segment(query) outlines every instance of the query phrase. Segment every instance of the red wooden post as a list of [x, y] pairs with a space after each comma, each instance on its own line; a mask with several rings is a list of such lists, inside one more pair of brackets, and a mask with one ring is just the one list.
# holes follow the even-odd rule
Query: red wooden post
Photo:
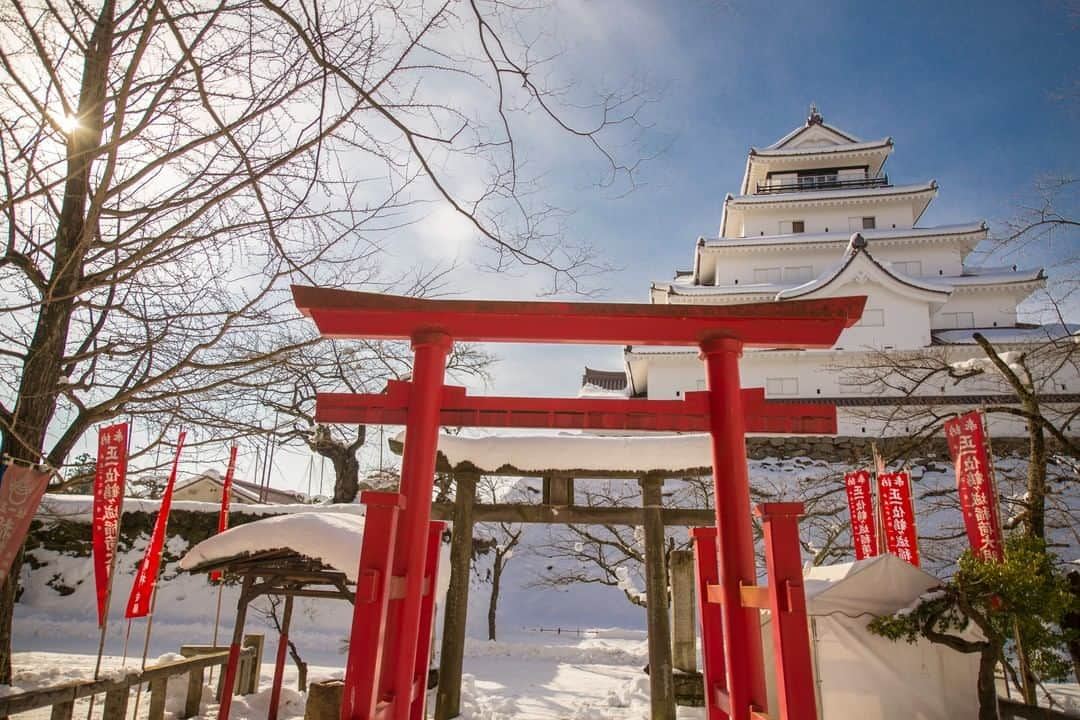
[[447, 523], [443, 521], [431, 521], [429, 528], [426, 549], [425, 580], [426, 591], [421, 606], [421, 620], [418, 632], [418, 638], [413, 675], [416, 692], [413, 699], [410, 714], [410, 720], [424, 720], [427, 695], [427, 681], [430, 657], [440, 554], [442, 539]]
[[277, 720], [286, 654], [288, 646], [288, 638], [294, 598], [290, 595], [286, 597], [275, 663], [275, 670], [273, 680], [270, 703], [267, 720]]
[[727, 694], [722, 611], [721, 605], [709, 601], [709, 585], [719, 585], [718, 563], [716, 543], [717, 531], [716, 527], [701, 527], [690, 529], [694, 549], [696, 596], [702, 641], [703, 679], [707, 720], [727, 720], [728, 714], [718, 700], [717, 691]]
[[742, 351], [743, 342], [734, 337], [711, 337], [701, 343], [709, 393], [710, 430], [712, 441], [719, 566], [722, 589], [722, 610], [730, 704], [729, 715], [734, 720], [749, 720], [751, 711], [766, 711], [767, 695], [764, 672], [759, 610], [742, 604], [740, 586], [756, 585], [756, 570], [750, 508], [749, 482], [745, 446], [745, 432], [741, 399], [738, 361]]
[[356, 585], [356, 594], [343, 692], [341, 720], [372, 720], [378, 700], [378, 681], [383, 661], [383, 651], [391, 577], [391, 565], [399, 513], [405, 505], [404, 496], [398, 493], [366, 491], [361, 495], [361, 502], [367, 506], [365, 518], [364, 533]]
[[395, 575], [405, 576], [405, 596], [402, 600], [396, 628], [398, 632], [393, 648], [392, 668], [393, 718], [397, 720], [410, 720], [411, 697], [422, 616], [423, 591], [432, 496], [438, 437], [439, 415], [446, 361], [453, 342], [450, 336], [441, 332], [420, 331], [411, 336], [415, 357], [413, 369], [413, 393], [407, 413], [406, 436], [402, 459], [401, 489], [408, 503], [398, 530], [394, 561]]
[[219, 720], [228, 720], [230, 714], [232, 698], [235, 687], [246, 615], [247, 605], [250, 600], [249, 591], [253, 582], [250, 576], [245, 576], [241, 588], [233, 634], [226, 666], [222, 681], [221, 698], [218, 715]]
[[766, 561], [768, 576], [769, 598], [779, 706], [779, 717], [783, 720], [817, 720], [817, 710], [798, 531], [798, 518], [804, 511], [803, 503], [769, 503], [758, 505], [755, 511], [763, 520]]

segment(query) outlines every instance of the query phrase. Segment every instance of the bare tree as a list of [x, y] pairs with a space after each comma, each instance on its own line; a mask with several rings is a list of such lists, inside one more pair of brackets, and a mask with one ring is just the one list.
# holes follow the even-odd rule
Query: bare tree
[[[523, 535], [523, 527], [520, 523], [481, 523], [477, 531], [488, 536], [479, 542], [474, 537], [474, 547], [479, 545], [484, 555], [491, 554], [491, 564], [484, 579], [491, 582], [487, 615], [488, 639], [492, 641], [496, 640], [496, 621], [503, 573]], [[478, 485], [478, 497], [491, 503], [504, 502], [508, 499], [498, 491], [506, 483], [501, 483], [499, 478], [488, 476], [482, 476]], [[511, 497], [516, 494], [511, 491]]]
[[[597, 151], [609, 178], [624, 178], [633, 170], [605, 149], [610, 133], [633, 127], [639, 100], [610, 94], [571, 120], [560, 112], [577, 98], [544, 88], [532, 44], [513, 31], [529, 8], [498, 2], [374, 3], [252, 0], [108, 0], [90, 5], [74, 0], [13, 0], [0, 13], [0, 157], [4, 193], [0, 204], [2, 308], [0, 418], [5, 456], [61, 467], [84, 432], [124, 413], [158, 428], [188, 395], [228, 397], [263, 370], [315, 340], [292, 308], [287, 284], [386, 287], [378, 268], [382, 237], [415, 219], [416, 202], [439, 201], [466, 217], [501, 266], [514, 262], [545, 268], [555, 288], [571, 287], [596, 267], [591, 248], [560, 243], [551, 208], [533, 199], [528, 178], [519, 177], [525, 154], [515, 131], [525, 114], [546, 119], [558, 130]], [[0, 682], [10, 681], [10, 627], [19, 562], [0, 595]], [[481, 178], [466, 191], [458, 180], [464, 173]]]

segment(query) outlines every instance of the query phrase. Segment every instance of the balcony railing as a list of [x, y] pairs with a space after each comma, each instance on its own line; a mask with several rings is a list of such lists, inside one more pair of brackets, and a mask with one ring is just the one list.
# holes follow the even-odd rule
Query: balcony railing
[[836, 189], [889, 187], [888, 175], [883, 173], [876, 176], [850, 178], [832, 174], [805, 176], [792, 181], [757, 183], [757, 194], [765, 194]]

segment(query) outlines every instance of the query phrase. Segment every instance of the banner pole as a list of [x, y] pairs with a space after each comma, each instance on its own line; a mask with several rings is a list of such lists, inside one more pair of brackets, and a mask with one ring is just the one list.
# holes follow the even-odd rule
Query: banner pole
[[904, 472], [907, 478], [908, 492], [911, 505], [911, 523], [915, 545], [915, 552], [916, 556], [919, 560], [919, 564], [921, 567], [922, 559], [921, 548], [919, 544], [919, 540], [917, 524], [917, 512], [915, 506], [914, 482], [909, 465], [904, 465]]
[[873, 512], [877, 534], [877, 555], [883, 555], [887, 553], [887, 542], [885, 536], [885, 528], [883, 503], [880, 494], [879, 476], [884, 470], [884, 464], [875, 442], [871, 441], [872, 460], [873, 466], [872, 473], [872, 484], [871, 501], [874, 507]]
[[127, 627], [124, 641], [122, 659], [122, 668], [126, 668], [127, 657], [128, 653], [128, 647], [130, 638], [132, 621], [131, 618], [127, 618]]
[[[214, 627], [212, 641], [212, 647], [216, 649], [218, 642], [220, 617], [223, 591], [223, 579], [218, 584], [218, 591]], [[213, 675], [215, 666], [211, 665], [209, 683], [212, 687], [213, 681]]]
[[[144, 645], [141, 663], [141, 671], [145, 671], [152, 629], [158, 586], [156, 582], [151, 596], [150, 609], [147, 620], [147, 626], [144, 641]], [[137, 687], [136, 699], [133, 717], [137, 718], [141, 699], [141, 694], [143, 686], [141, 681]]]

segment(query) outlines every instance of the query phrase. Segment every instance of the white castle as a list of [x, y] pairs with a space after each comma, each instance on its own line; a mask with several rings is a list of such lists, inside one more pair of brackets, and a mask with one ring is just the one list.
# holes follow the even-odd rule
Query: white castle
[[[905, 402], [944, 411], [1016, 400], [992, 370], [981, 378], [957, 382], [945, 375], [913, 391], [869, 381], [859, 367], [886, 354], [922, 351], [955, 364], [986, 357], [971, 337], [976, 329], [990, 339], [999, 353], [1022, 351], [1056, 341], [1076, 341], [1080, 326], [1042, 326], [1018, 322], [1017, 305], [1047, 283], [1042, 268], [976, 268], [964, 262], [989, 232], [985, 221], [921, 228], [918, 221], [938, 192], [936, 181], [893, 185], [883, 168], [895, 145], [890, 137], [866, 141], [826, 123], [813, 106], [806, 122], [766, 149], [750, 148], [739, 195], [727, 194], [717, 238], [697, 240], [691, 270], [676, 272], [674, 280], [651, 283], [652, 303], [685, 304], [730, 304], [866, 294], [868, 301], [860, 323], [844, 332], [833, 349], [819, 351], [747, 350], [741, 364], [743, 387], [764, 387], [769, 399], [829, 402], [839, 406], [839, 435], [864, 437], [912, 432], [903, 422], [883, 423], [872, 410], [898, 405], [897, 396], [908, 394]], [[695, 350], [626, 347], [622, 371], [585, 370], [582, 394], [610, 393], [655, 399], [674, 399], [705, 386], [704, 370]], [[1075, 406], [1080, 397], [1075, 365], [1068, 364], [1038, 382], [1046, 404]], [[996, 422], [995, 432], [1021, 436], [1024, 424]]]

